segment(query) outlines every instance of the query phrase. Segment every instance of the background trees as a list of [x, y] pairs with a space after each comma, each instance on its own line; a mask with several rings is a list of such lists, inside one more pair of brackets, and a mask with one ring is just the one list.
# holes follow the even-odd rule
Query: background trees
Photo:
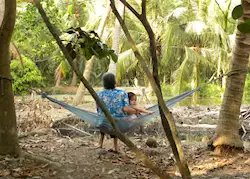
[[[172, 1], [163, 1], [159, 0], [147, 4], [150, 10], [147, 15], [148, 18], [156, 35], [157, 43], [157, 53], [160, 65], [159, 66], [160, 80], [170, 95], [181, 92], [184, 90], [199, 86], [213, 77], [217, 77], [227, 72], [229, 68], [228, 63], [231, 55], [232, 45], [230, 39], [235, 30], [235, 22], [231, 17], [232, 8], [241, 1], [233, 1], [229, 0], [219, 1], [204, 0], [200, 1], [182, 1], [178, 0]], [[48, 31], [42, 23], [37, 11], [29, 4], [23, 2], [18, 4], [18, 17], [14, 35], [12, 40], [17, 46], [20, 52], [34, 61], [43, 75], [46, 86], [66, 86], [70, 85], [75, 77], [69, 70], [69, 66], [56, 46], [54, 40], [48, 35]], [[67, 29], [78, 25], [82, 27], [87, 31], [96, 30], [100, 26], [101, 20], [105, 13], [108, 1], [102, 1], [98, 0], [81, 2], [76, 0], [72, 1], [63, 0], [57, 1], [51, 0], [42, 3], [48, 7], [48, 15], [58, 26], [60, 30], [57, 34], [61, 34]], [[138, 81], [138, 85], [148, 85], [148, 81], [125, 39], [123, 33], [121, 33], [119, 59], [117, 65], [117, 77], [121, 86], [129, 86], [134, 85], [135, 77]], [[148, 38], [142, 26], [134, 16], [128, 11], [124, 16], [125, 20], [138, 47], [143, 50], [143, 55], [149, 65], [151, 62], [148, 51], [149, 46], [148, 42]], [[100, 86], [100, 77], [107, 69], [110, 63], [93, 62], [94, 70], [90, 70], [90, 82], [94, 85]], [[111, 15], [104, 30], [102, 39], [110, 46], [113, 44], [114, 38], [115, 17]], [[221, 87], [225, 87], [225, 78], [220, 82], [209, 86], [210, 90], [205, 90], [200, 94], [203, 96], [209, 96], [209, 91], [222, 92]], [[78, 65], [81, 72], [85, 71], [85, 60], [83, 56]], [[132, 2], [133, 7], [139, 7], [139, 2]], [[168, 88], [169, 85], [174, 85], [174, 88]], [[25, 38], [27, 36], [32, 38]]]

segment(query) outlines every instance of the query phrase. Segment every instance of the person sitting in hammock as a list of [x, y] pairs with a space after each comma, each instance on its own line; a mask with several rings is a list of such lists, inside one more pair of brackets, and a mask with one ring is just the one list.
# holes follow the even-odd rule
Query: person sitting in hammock
[[[99, 97], [103, 102], [108, 109], [112, 117], [117, 118], [115, 119], [125, 117], [128, 115], [136, 114], [136, 110], [131, 107], [130, 106], [128, 100], [128, 96], [126, 92], [124, 90], [116, 89], [116, 84], [115, 75], [111, 73], [108, 72], [104, 74], [102, 78], [104, 90], [101, 91], [97, 93]], [[114, 140], [114, 151], [113, 150], [109, 150], [117, 153], [118, 151], [118, 138], [112, 135], [111, 136]], [[104, 147], [103, 146], [104, 138], [104, 134], [105, 133], [101, 132], [100, 144], [100, 148]], [[104, 114], [100, 107], [97, 104], [97, 111], [98, 113], [103, 115]]]
[[[141, 113], [152, 114], [155, 112], [153, 111], [147, 110], [143, 108], [137, 106], [137, 98], [136, 94], [132, 92], [128, 92], [129, 103], [132, 108], [136, 110], [136, 116], [139, 116]], [[140, 133], [143, 134], [144, 132], [144, 130], [143, 125], [140, 125]]]
[[136, 110], [136, 113], [137, 115], [141, 113], [151, 114], [155, 112], [153, 111], [147, 110], [143, 108], [137, 106], [137, 95], [136, 97], [135, 93], [131, 92], [128, 92], [129, 103], [132, 108]]

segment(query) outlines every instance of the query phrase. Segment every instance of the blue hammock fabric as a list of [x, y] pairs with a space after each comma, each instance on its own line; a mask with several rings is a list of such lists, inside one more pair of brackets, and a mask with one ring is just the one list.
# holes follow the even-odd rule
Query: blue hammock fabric
[[[68, 104], [57, 100], [51, 97], [42, 92], [41, 96], [42, 98], [46, 98], [52, 102], [53, 102], [59, 105], [68, 110], [77, 116], [82, 120], [86, 122], [92, 126], [99, 129], [101, 131], [108, 134], [114, 134], [113, 128], [109, 122], [106, 118], [106, 117], [97, 113], [91, 112], [83, 109], [77, 108]], [[147, 114], [138, 116], [134, 115], [129, 116], [122, 118], [116, 119], [116, 123], [119, 130], [124, 133], [128, 132], [128, 131], [149, 121], [153, 118], [158, 116], [159, 112], [158, 105], [156, 104], [146, 109], [150, 110], [155, 112], [152, 114]], [[165, 102], [167, 106], [167, 107], [171, 107], [178, 102], [182, 100], [186, 97], [192, 94], [201, 88], [196, 88], [196, 89], [189, 91], [170, 99], [166, 101]]]

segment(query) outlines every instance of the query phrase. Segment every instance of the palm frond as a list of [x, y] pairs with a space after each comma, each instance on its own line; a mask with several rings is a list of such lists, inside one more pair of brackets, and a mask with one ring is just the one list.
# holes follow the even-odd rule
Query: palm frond
[[190, 71], [190, 66], [188, 62], [189, 58], [190, 58], [189, 55], [187, 47], [185, 47], [185, 57], [180, 66], [173, 74], [174, 84], [174, 88], [177, 93], [181, 93], [185, 87], [186, 84], [184, 84], [189, 78], [189, 76], [187, 75]]
[[[130, 49], [119, 54], [119, 59], [117, 63], [117, 76], [116, 76], [118, 81], [122, 80], [123, 77], [125, 77], [125, 74], [130, 72], [131, 71], [136, 71], [136, 67], [138, 66], [138, 61], [134, 55], [133, 51]], [[138, 49], [144, 57], [148, 58], [149, 54], [149, 50], [148, 43], [144, 42], [137, 45], [137, 47]]]

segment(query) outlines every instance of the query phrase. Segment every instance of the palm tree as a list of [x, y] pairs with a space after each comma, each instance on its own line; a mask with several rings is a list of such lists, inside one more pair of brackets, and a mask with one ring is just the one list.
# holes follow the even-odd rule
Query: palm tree
[[[157, 2], [153, 1], [148, 4], [150, 10], [147, 15], [154, 31], [155, 31], [158, 47], [160, 77], [160, 81], [169, 83], [174, 81], [176, 92], [178, 93], [182, 92], [186, 88], [190, 88], [192, 83], [192, 89], [200, 84], [200, 82], [210, 78], [212, 75], [216, 75], [216, 70], [220, 74], [226, 71], [228, 65], [225, 64], [228, 62], [227, 54], [232, 50], [229, 46], [229, 39], [228, 35], [224, 30], [222, 26], [219, 22], [222, 18], [222, 13], [216, 4], [211, 1], [199, 1], [199, 4], [194, 1], [187, 7], [186, 2], [176, 1], [170, 1], [172, 2], [158, 0]], [[126, 53], [126, 45], [121, 44], [122, 51], [117, 64], [117, 76], [119, 79], [126, 78], [125, 74], [128, 73], [134, 69], [140, 67], [133, 55], [127, 51]], [[136, 24], [136, 20], [127, 15], [125, 20], [129, 27], [134, 27], [130, 30], [137, 44], [143, 45], [144, 52], [148, 51], [148, 40], [145, 32], [138, 22]], [[216, 11], [219, 15], [215, 17], [211, 16], [207, 11]], [[217, 66], [217, 59], [222, 59], [218, 68]], [[227, 28], [231, 29], [231, 23], [228, 23]], [[183, 77], [191, 76], [193, 78], [184, 78]], [[149, 60], [148, 63], [150, 63], [150, 58], [145, 58]], [[157, 5], [161, 3], [161, 7]], [[193, 12], [195, 8], [197, 12]]]
[[[227, 146], [238, 148], [243, 148], [243, 144], [238, 133], [239, 125], [239, 118], [240, 110], [244, 88], [245, 81], [248, 68], [249, 59], [250, 51], [250, 34], [244, 33], [237, 31], [236, 35], [235, 44], [232, 55], [232, 59], [230, 65], [230, 72], [228, 73], [226, 89], [224, 94], [223, 101], [221, 106], [218, 125], [217, 125], [215, 137], [212, 140], [213, 146], [220, 149]], [[250, 11], [249, 13], [250, 6], [250, 0], [242, 0], [242, 4], [244, 11], [244, 15], [240, 18], [239, 23], [240, 24], [250, 17]]]
[[[115, 19], [115, 26], [113, 32], [113, 38], [112, 45], [112, 49], [114, 49], [116, 55], [119, 56], [120, 48], [119, 49], [120, 45], [121, 31], [121, 27], [117, 19]], [[110, 62], [109, 69], [108, 71], [116, 75], [117, 73], [117, 66], [115, 62], [111, 61]], [[118, 9], [122, 17], [123, 16], [124, 16], [125, 11], [124, 6], [120, 1], [117, 2], [118, 6]]]
[[[190, 87], [194, 88], [199, 86], [201, 81], [207, 81], [216, 71], [221, 72], [220, 68], [226, 69], [227, 65], [225, 65], [227, 61], [227, 53], [230, 52], [229, 43], [229, 38], [228, 36], [216, 19], [210, 16], [209, 11], [218, 11], [218, 7], [217, 7], [209, 1], [199, 1], [199, 4], [192, 1], [191, 6], [186, 7], [182, 6], [177, 8], [168, 15], [167, 20], [167, 25], [161, 38], [162, 46], [162, 54], [161, 65], [169, 70], [168, 74], [173, 74], [172, 77], [178, 93]], [[223, 59], [224, 64], [220, 66], [218, 71], [217, 67], [217, 59]]]
[[[106, 26], [108, 19], [110, 15], [111, 10], [109, 4], [107, 4], [106, 9], [105, 15], [103, 16], [99, 26], [98, 28], [98, 32], [100, 39], [103, 35], [105, 26]], [[83, 75], [89, 82], [91, 74], [93, 66], [94, 66], [94, 62], [96, 57], [94, 56], [92, 56], [86, 63], [85, 68], [83, 74]], [[81, 82], [78, 88], [76, 95], [74, 97], [73, 101], [73, 105], [77, 105], [81, 103], [83, 97], [85, 92], [85, 88]]]

